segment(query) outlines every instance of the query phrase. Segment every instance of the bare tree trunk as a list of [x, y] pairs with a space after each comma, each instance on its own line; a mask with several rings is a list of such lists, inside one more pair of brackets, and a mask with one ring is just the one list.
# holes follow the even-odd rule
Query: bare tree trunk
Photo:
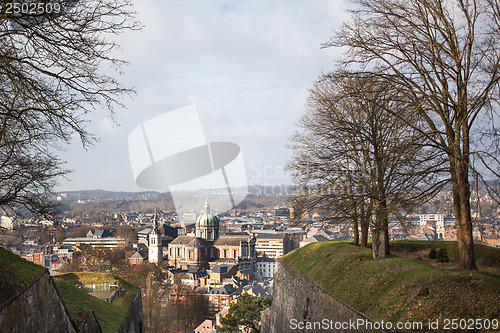
[[385, 234], [381, 228], [382, 227], [376, 227], [372, 229], [372, 250], [373, 258], [376, 259], [382, 259], [386, 258], [386, 249]]
[[378, 259], [382, 259], [386, 258], [388, 249], [386, 241], [385, 222], [384, 223], [385, 216], [385, 208], [383, 202], [375, 202], [375, 225], [372, 231], [372, 250], [373, 258]]
[[456, 183], [453, 184], [454, 192], [457, 192], [458, 201], [454, 201], [454, 206], [457, 229], [457, 239], [460, 256], [460, 260], [459, 264], [461, 268], [471, 270], [477, 269], [475, 261], [473, 241], [473, 237], [472, 222], [470, 208], [470, 190], [468, 176], [468, 169], [464, 162], [458, 162], [456, 168], [457, 177], [456, 178]]
[[[463, 129], [461, 132], [455, 131], [455, 136], [448, 134], [448, 142], [456, 142], [453, 148], [454, 154], [448, 154], [450, 169], [452, 186], [453, 202], [457, 231], [457, 240], [460, 257], [459, 266], [464, 269], [473, 270], [477, 269], [475, 261], [473, 241], [471, 212], [470, 211], [470, 188], [468, 175], [469, 169], [469, 138], [467, 129]], [[461, 152], [460, 142], [461, 140], [463, 147]], [[460, 134], [462, 135], [462, 139], [460, 140]]]
[[389, 234], [389, 225], [388, 221], [389, 221], [387, 214], [384, 214], [383, 225], [385, 239], [385, 246], [386, 256], [389, 255], [390, 255], [390, 247], [389, 243], [390, 239]]
[[357, 246], [359, 245], [359, 236], [358, 217], [356, 205], [356, 201], [358, 200], [352, 200], [353, 204], [352, 213], [353, 224], [354, 238], [353, 244]]
[[364, 199], [365, 198], [361, 197], [360, 202], [360, 212], [361, 232], [361, 246], [366, 247], [368, 246], [368, 241], [369, 221], [369, 215], [365, 210], [365, 204]]

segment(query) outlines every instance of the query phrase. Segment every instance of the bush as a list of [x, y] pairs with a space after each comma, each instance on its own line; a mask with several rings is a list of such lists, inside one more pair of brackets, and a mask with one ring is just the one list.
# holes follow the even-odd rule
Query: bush
[[442, 248], [441, 248], [437, 251], [436, 256], [436, 258], [438, 262], [447, 262], [449, 261], [448, 252], [446, 249]]
[[429, 252], [428, 257], [431, 259], [436, 259], [437, 250], [435, 248], [431, 248]]

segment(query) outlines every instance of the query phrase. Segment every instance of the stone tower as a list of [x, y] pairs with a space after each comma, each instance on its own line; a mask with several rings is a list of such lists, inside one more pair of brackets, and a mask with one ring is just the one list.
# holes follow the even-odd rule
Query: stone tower
[[158, 265], [158, 264], [162, 262], [163, 255], [162, 242], [162, 238], [157, 225], [156, 211], [154, 215], [153, 225], [153, 229], [149, 235], [149, 236], [148, 259], [150, 263], [154, 263]]

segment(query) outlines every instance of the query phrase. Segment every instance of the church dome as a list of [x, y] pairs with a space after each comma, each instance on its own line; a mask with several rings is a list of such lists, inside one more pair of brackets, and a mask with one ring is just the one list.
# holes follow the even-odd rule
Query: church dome
[[209, 214], [205, 213], [201, 215], [200, 215], [197, 220], [197, 226], [202, 227], [218, 227], [219, 225], [219, 218], [216, 216], [212, 214], [208, 213]]
[[201, 214], [198, 218], [196, 223], [196, 227], [219, 227], [219, 218], [216, 216], [210, 213], [210, 207], [207, 200], [205, 204], [205, 213]]

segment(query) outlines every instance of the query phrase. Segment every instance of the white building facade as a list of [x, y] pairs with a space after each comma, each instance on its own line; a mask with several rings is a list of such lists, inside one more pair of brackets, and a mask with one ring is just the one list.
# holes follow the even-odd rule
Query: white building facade
[[257, 259], [256, 268], [263, 278], [274, 278], [275, 264], [275, 260], [274, 258], [262, 257], [258, 257]]
[[149, 237], [148, 258], [149, 262], [157, 264], [157, 265], [162, 262], [163, 254], [162, 242], [162, 238], [157, 226], [156, 219], [156, 215], [153, 221], [154, 225], [153, 230], [149, 233]]

